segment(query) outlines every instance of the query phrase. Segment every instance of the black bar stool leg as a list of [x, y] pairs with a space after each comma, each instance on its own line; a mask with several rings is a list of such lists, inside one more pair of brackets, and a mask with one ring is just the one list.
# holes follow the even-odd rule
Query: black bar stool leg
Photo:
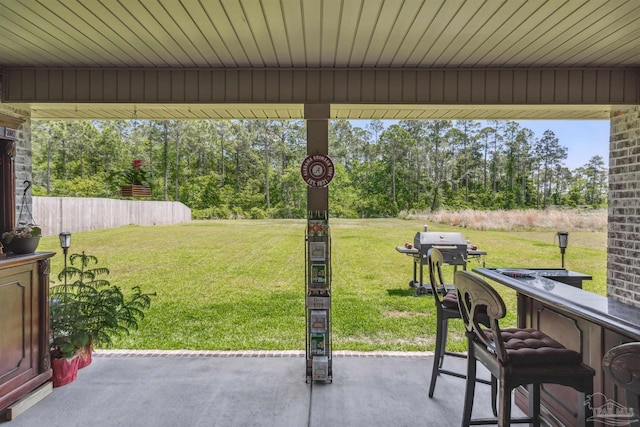
[[498, 413], [498, 427], [509, 427], [511, 423], [511, 392], [512, 390], [503, 377], [500, 380], [499, 391], [500, 395]]
[[472, 413], [474, 398], [476, 378], [476, 359], [471, 353], [473, 344], [469, 342], [469, 353], [467, 359], [467, 377], [465, 389], [465, 397], [462, 421], [462, 427], [467, 427], [470, 425]]
[[441, 366], [444, 351], [442, 347], [443, 345], [443, 337], [442, 338], [443, 333], [442, 329], [443, 329], [442, 311], [438, 309], [437, 313], [436, 328], [436, 344], [434, 354], [432, 371], [429, 392], [429, 397], [432, 398], [435, 390], [436, 383], [437, 377], [439, 374], [439, 370]]
[[540, 384], [534, 383], [528, 386], [529, 394], [528, 404], [529, 406], [529, 413], [532, 418], [532, 427], [540, 427]]
[[440, 355], [439, 363], [438, 365], [440, 369], [442, 369], [445, 355], [446, 351], [446, 346], [448, 334], [448, 319], [442, 315], [441, 324], [442, 322], [441, 333], [441, 337], [440, 342], [441, 340]]
[[497, 402], [498, 386], [496, 376], [495, 378], [492, 374], [491, 379], [491, 395], [492, 393], [491, 399], [492, 409], [493, 415], [497, 417], [498, 412], [497, 411]]

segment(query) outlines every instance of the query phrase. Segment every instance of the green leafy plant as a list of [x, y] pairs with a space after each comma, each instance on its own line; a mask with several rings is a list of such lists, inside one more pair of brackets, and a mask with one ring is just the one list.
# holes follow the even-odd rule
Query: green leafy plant
[[140, 159], [134, 159], [130, 168], [124, 171], [116, 171], [111, 173], [108, 178], [109, 182], [116, 185], [140, 185], [152, 187], [152, 181], [146, 170], [143, 169], [143, 161]]
[[[63, 296], [63, 291], [59, 295], [52, 296], [50, 306], [50, 349], [52, 358], [72, 358], [80, 352], [90, 341], [90, 337], [88, 332], [85, 327], [85, 321], [84, 316], [75, 308], [78, 306], [77, 301], [70, 299], [64, 300], [59, 298]], [[58, 294], [57, 290], [54, 294]]]
[[151, 299], [155, 294], [143, 293], [138, 285], [133, 287], [131, 294], [126, 296], [118, 286], [111, 285], [104, 277], [109, 275], [109, 268], [97, 266], [98, 261], [97, 257], [83, 253], [69, 256], [70, 264], [59, 273], [58, 279], [66, 283], [51, 287], [51, 351], [53, 357], [72, 357], [87, 345], [109, 346], [115, 336], [126, 334], [138, 328], [138, 324], [151, 304]]
[[132, 165], [130, 169], [124, 172], [123, 176], [126, 182], [135, 185], [146, 185], [150, 184], [150, 181], [145, 170], [141, 167], [143, 163], [141, 159], [136, 159], [132, 161]]

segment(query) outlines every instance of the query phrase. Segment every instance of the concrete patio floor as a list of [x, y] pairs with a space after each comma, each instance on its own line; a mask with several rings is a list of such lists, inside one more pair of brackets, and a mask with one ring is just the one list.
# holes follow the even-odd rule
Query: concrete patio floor
[[[460, 426], [464, 391], [464, 380], [446, 375], [440, 375], [433, 400], [427, 397], [433, 357], [432, 353], [372, 353], [334, 352], [332, 383], [306, 383], [304, 352], [289, 352], [97, 351], [91, 365], [81, 370], [73, 383], [54, 389], [52, 393], [13, 420], [0, 424], [7, 427], [141, 426], [267, 426], [271, 427], [386, 426]], [[477, 384], [474, 417], [491, 417], [489, 385]], [[447, 367], [465, 372], [465, 360], [447, 357]]]

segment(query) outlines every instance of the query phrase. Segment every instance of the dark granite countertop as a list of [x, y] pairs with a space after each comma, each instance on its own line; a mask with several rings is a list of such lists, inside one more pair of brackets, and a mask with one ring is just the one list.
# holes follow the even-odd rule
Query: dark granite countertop
[[[515, 290], [519, 293], [540, 301], [554, 308], [566, 311], [636, 340], [640, 340], [640, 309], [604, 296], [596, 294], [559, 282], [549, 279], [548, 269], [531, 269], [533, 273], [530, 277], [513, 277], [503, 274], [495, 269], [479, 268], [472, 271]], [[579, 277], [583, 276], [590, 277], [579, 273], [567, 272], [567, 274], [573, 273]]]

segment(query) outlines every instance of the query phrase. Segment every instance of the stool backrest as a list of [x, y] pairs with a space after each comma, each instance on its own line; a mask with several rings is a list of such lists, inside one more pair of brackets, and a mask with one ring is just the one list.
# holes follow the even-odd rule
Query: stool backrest
[[602, 365], [604, 372], [612, 378], [615, 384], [625, 389], [626, 393], [628, 407], [633, 408], [635, 413], [639, 415], [640, 407], [640, 342], [632, 342], [619, 345], [610, 349], [603, 358]]
[[437, 303], [441, 303], [441, 299], [446, 295], [447, 291], [445, 287], [442, 272], [442, 265], [445, 264], [443, 255], [437, 248], [433, 247], [428, 250], [427, 254], [429, 275], [432, 291]]
[[[468, 336], [477, 342], [481, 343], [505, 365], [509, 363], [498, 320], [505, 317], [507, 311], [503, 300], [493, 287], [481, 278], [467, 271], [456, 271], [454, 278], [454, 282], [458, 298], [458, 305]], [[480, 321], [487, 318], [491, 333], [488, 337], [486, 333], [487, 328], [482, 326], [485, 322]]]

